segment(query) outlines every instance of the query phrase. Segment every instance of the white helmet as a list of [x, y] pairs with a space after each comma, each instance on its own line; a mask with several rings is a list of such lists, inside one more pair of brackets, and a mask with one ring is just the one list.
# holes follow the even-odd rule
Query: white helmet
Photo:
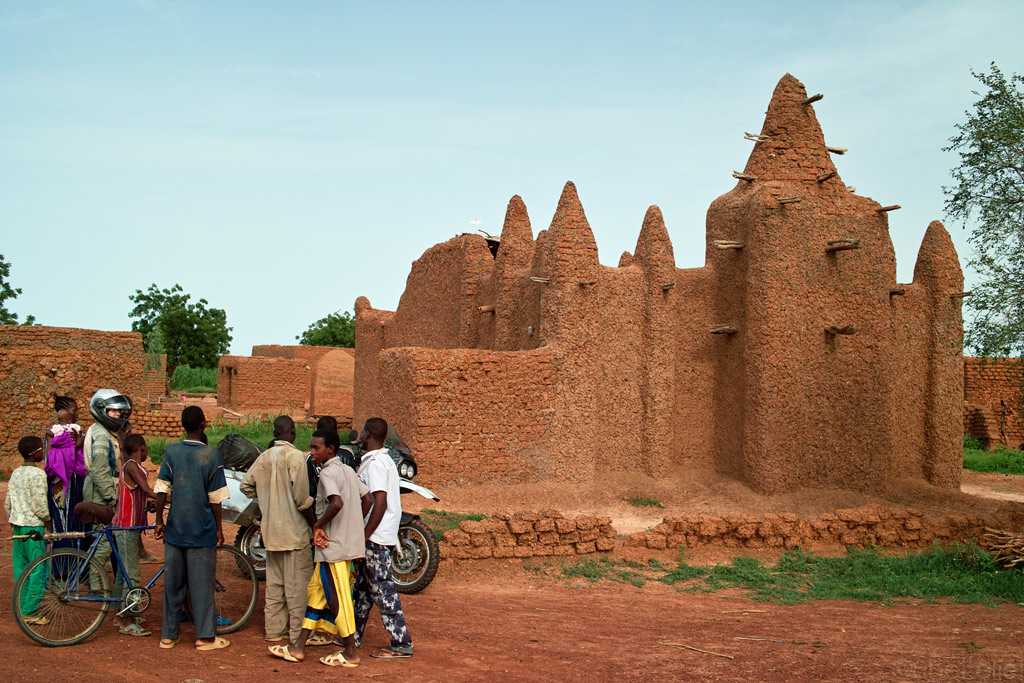
[[[98, 389], [90, 400], [89, 405], [90, 413], [94, 419], [110, 431], [115, 432], [121, 431], [127, 424], [132, 411], [132, 406], [129, 398], [112, 389]], [[121, 418], [113, 418], [106, 413], [110, 409], [117, 409], [121, 411]]]

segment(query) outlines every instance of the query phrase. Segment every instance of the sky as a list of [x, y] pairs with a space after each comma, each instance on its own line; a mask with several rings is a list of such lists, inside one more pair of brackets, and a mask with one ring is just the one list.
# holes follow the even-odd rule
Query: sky
[[[679, 267], [703, 266], [706, 207], [735, 184], [729, 172], [743, 167], [752, 147], [742, 133], [759, 131], [774, 85], [788, 71], [826, 98], [814, 106], [828, 143], [851, 150], [835, 160], [844, 182], [883, 204], [903, 205], [889, 216], [900, 281], [908, 281], [928, 221], [942, 218], [943, 193], [957, 157], [940, 151], [976, 97], [970, 69], [984, 70], [993, 59], [1007, 72], [1024, 72], [1024, 2], [923, 3], [443, 2], [57, 2], [1, 0], [0, 10], [0, 251], [12, 264], [11, 281], [24, 292], [9, 308], [47, 325], [128, 330], [131, 292], [175, 283], [228, 313], [233, 353], [248, 354], [255, 343], [292, 343], [309, 323], [366, 295], [376, 308], [395, 309], [412, 262], [433, 244], [479, 228], [498, 234], [509, 197], [522, 195], [536, 233], [547, 227], [565, 180], [575, 181], [606, 266], [634, 247], [647, 206], [662, 207]], [[965, 266], [970, 254], [965, 225], [947, 223]]]

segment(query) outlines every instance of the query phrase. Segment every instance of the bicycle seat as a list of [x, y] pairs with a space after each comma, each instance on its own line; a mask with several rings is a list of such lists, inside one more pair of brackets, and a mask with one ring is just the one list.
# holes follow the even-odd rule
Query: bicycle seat
[[113, 508], [96, 503], [85, 501], [76, 504], [74, 510], [79, 519], [84, 522], [90, 524], [100, 523], [101, 524], [110, 524], [114, 516], [115, 512]]

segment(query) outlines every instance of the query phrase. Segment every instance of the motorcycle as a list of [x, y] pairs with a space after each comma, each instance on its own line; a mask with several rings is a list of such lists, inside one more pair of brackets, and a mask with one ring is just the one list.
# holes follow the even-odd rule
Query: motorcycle
[[[417, 515], [403, 510], [392, 565], [392, 573], [398, 592], [408, 594], [420, 592], [430, 584], [436, 574], [440, 557], [437, 539], [432, 530]], [[239, 526], [234, 542], [235, 546], [253, 565], [259, 578], [265, 580], [266, 564], [266, 553], [260, 533], [260, 510], [256, 501], [246, 496], [239, 490], [246, 471], [228, 466], [229, 459], [225, 459], [225, 476], [230, 496], [222, 504], [223, 519]], [[411, 481], [417, 470], [415, 462], [407, 448], [399, 444], [398, 448], [389, 446], [388, 451], [400, 473], [399, 485], [401, 494], [414, 493], [433, 501], [441, 501], [432, 491]], [[362, 454], [357, 447], [344, 444], [337, 455], [348, 465], [357, 470]], [[228, 448], [237, 448], [242, 437], [230, 434], [222, 443], [235, 439]]]

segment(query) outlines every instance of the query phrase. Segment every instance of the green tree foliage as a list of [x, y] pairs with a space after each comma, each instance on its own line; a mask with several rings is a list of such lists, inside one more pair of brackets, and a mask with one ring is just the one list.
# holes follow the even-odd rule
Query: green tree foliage
[[309, 345], [347, 347], [355, 347], [355, 320], [352, 314], [347, 311], [338, 311], [318, 320], [310, 325], [301, 335], [296, 337], [300, 344]]
[[142, 334], [145, 348], [149, 350], [160, 348], [167, 354], [167, 371], [170, 376], [178, 365], [206, 368], [216, 367], [219, 356], [227, 353], [232, 338], [226, 322], [226, 312], [222, 309], [210, 308], [207, 300], [203, 299], [193, 302], [190, 294], [185, 293], [180, 285], [162, 289], [152, 283], [146, 291], [138, 290], [128, 298], [135, 305], [128, 316], [133, 319], [132, 329]]
[[[11, 325], [19, 324], [17, 314], [7, 309], [5, 301], [16, 299], [23, 291], [19, 288], [13, 288], [9, 282], [10, 270], [11, 264], [5, 260], [4, 256], [0, 253], [0, 324]], [[34, 324], [35, 320], [34, 316], [28, 314], [23, 324], [28, 325]]]
[[981, 355], [1024, 355], [1024, 76], [1015, 74], [1007, 76], [993, 62], [987, 72], [971, 72], [985, 88], [974, 93], [980, 97], [966, 113], [966, 121], [956, 125], [957, 133], [943, 151], [957, 151], [961, 163], [952, 171], [955, 186], [943, 188], [946, 195], [945, 211], [949, 217], [966, 221], [975, 218], [969, 240], [976, 253], [970, 262], [980, 279], [967, 302], [971, 317], [965, 339], [968, 346]]

